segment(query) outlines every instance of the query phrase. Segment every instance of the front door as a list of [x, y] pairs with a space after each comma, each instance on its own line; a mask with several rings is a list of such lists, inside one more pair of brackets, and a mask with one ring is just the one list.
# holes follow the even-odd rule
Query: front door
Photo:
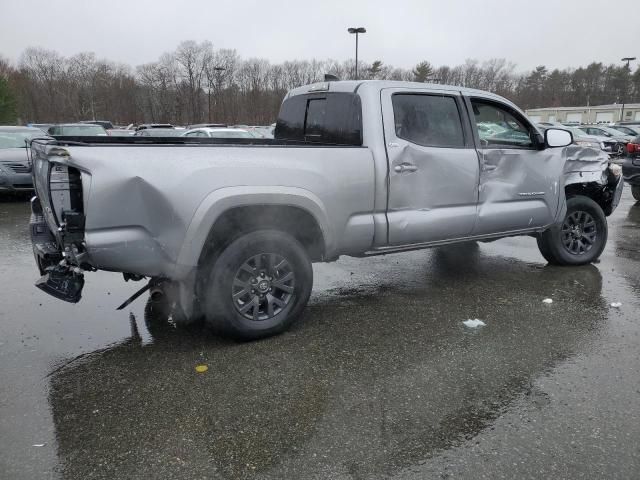
[[518, 112], [508, 105], [492, 100], [471, 98], [470, 102], [481, 158], [479, 199], [477, 224], [473, 231], [474, 235], [482, 235], [530, 229], [549, 225], [553, 222], [558, 206], [559, 191], [562, 187], [560, 181], [564, 164], [563, 149], [538, 149], [537, 130]]
[[465, 108], [461, 96], [455, 92], [441, 90], [403, 89], [384, 89], [382, 93], [382, 99], [385, 139], [389, 166], [387, 219], [388, 223], [388, 244], [393, 245], [406, 245], [466, 237], [471, 233], [476, 221], [476, 211], [478, 196], [479, 159], [473, 143], [471, 127], [462, 114]]

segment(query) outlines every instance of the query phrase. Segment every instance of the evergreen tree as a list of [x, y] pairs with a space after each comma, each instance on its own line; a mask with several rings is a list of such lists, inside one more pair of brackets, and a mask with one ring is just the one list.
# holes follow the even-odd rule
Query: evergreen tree
[[16, 102], [12, 91], [6, 78], [0, 76], [0, 124], [8, 125], [15, 123], [16, 119]]
[[419, 63], [415, 67], [412, 72], [414, 77], [414, 81], [417, 82], [423, 83], [428, 81], [429, 77], [433, 76], [434, 72], [433, 66], [426, 60]]

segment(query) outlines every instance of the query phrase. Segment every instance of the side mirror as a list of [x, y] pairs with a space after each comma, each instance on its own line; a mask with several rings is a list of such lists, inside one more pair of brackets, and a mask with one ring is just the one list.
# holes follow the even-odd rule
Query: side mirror
[[550, 128], [545, 131], [545, 143], [548, 148], [560, 147], [564, 147], [569, 145], [573, 143], [573, 138], [572, 133], [566, 130], [558, 129], [554, 128]]

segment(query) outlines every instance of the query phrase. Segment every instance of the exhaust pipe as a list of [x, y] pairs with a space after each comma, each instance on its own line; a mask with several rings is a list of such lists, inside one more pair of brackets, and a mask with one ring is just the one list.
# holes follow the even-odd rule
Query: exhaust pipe
[[162, 289], [160, 285], [156, 285], [150, 288], [150, 297], [152, 301], [160, 301], [165, 298], [165, 293], [163, 289]]

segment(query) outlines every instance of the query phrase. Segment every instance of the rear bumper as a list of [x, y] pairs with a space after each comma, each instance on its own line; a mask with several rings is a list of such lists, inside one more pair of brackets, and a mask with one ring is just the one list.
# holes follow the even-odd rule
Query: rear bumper
[[63, 253], [63, 249], [58, 243], [45, 221], [39, 199], [33, 196], [31, 203], [30, 232], [35, 262], [41, 276], [36, 283], [36, 287], [58, 299], [72, 303], [76, 303], [80, 300], [84, 284], [83, 274], [80, 268], [64, 260], [69, 256]]
[[63, 256], [61, 247], [59, 246], [44, 217], [39, 198], [35, 196], [31, 200], [31, 213], [29, 225], [30, 234], [36, 265], [42, 275], [47, 266], [55, 265], [62, 260]]

